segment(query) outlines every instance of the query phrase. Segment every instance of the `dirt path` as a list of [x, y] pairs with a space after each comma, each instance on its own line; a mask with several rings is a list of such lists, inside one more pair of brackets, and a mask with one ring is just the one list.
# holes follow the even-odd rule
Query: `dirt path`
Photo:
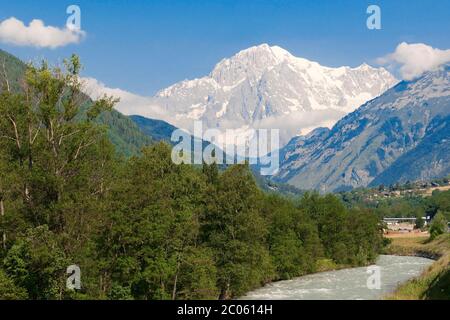
[[429, 233], [426, 231], [424, 232], [410, 232], [406, 233], [398, 232], [391, 232], [384, 234], [384, 237], [389, 238], [414, 238], [429, 237]]

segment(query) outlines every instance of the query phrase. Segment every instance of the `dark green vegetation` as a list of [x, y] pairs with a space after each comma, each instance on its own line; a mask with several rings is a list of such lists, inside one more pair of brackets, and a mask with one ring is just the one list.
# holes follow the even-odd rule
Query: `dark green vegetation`
[[133, 122], [140, 128], [142, 132], [151, 137], [157, 141], [165, 141], [171, 144], [171, 136], [173, 131], [177, 129], [177, 128], [161, 120], [151, 119], [136, 115], [129, 116]]
[[[49, 68], [45, 63], [38, 67], [28, 66], [22, 87], [24, 91], [15, 91], [5, 85], [0, 96], [0, 299], [211, 299], [236, 297], [269, 281], [288, 278], [316, 271], [324, 259], [341, 265], [356, 266], [371, 263], [381, 248], [382, 238], [376, 217], [367, 210], [347, 209], [340, 200], [331, 195], [323, 196], [308, 193], [294, 203], [279, 196], [262, 192], [247, 165], [231, 166], [220, 172], [215, 165], [196, 167], [188, 165], [175, 165], [171, 160], [171, 147], [163, 142], [146, 147], [137, 155], [127, 158], [116, 152], [110, 130], [98, 124], [98, 117], [110, 111], [114, 102], [110, 97], [90, 102], [81, 92], [78, 77], [80, 66], [77, 56], [73, 56], [62, 69]], [[66, 289], [66, 268], [73, 264], [80, 265], [82, 288], [79, 292]]]
[[438, 212], [437, 214], [436, 214], [431, 222], [429, 230], [430, 234], [430, 240], [433, 240], [438, 236], [447, 232], [448, 226], [448, 222], [443, 213], [439, 211]]
[[149, 145], [154, 141], [151, 136], [149, 136], [143, 133], [132, 120], [115, 110], [109, 110], [102, 113], [94, 120], [99, 124], [105, 127], [109, 138], [118, 153], [128, 157], [130, 156], [139, 154], [142, 148], [143, 147]]

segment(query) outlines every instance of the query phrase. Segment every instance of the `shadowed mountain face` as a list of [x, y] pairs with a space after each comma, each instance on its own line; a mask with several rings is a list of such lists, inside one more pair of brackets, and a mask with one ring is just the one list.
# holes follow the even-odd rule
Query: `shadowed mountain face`
[[129, 117], [141, 130], [143, 133], [157, 141], [165, 141], [172, 144], [171, 137], [173, 131], [179, 129], [161, 120], [150, 119], [137, 115], [133, 115]]
[[316, 189], [322, 191], [334, 191], [371, 185], [388, 184], [410, 180], [429, 179], [442, 176], [450, 173], [450, 67], [446, 66], [436, 71], [427, 73], [415, 80], [409, 82], [403, 81], [380, 96], [370, 101], [342, 119], [331, 129], [316, 129], [308, 135], [294, 138], [281, 152], [281, 169], [274, 178], [277, 181], [286, 182], [302, 189]]

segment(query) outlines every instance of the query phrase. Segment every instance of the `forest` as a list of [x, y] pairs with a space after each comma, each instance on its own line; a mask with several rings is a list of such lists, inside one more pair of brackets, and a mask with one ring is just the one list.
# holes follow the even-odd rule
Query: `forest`
[[[364, 266], [375, 260], [383, 245], [382, 232], [377, 215], [369, 208], [349, 207], [337, 196], [307, 192], [295, 200], [264, 191], [259, 188], [248, 165], [243, 164], [220, 168], [214, 164], [195, 166], [185, 164], [175, 165], [171, 159], [171, 146], [163, 142], [150, 143], [136, 155], [128, 156], [114, 146], [106, 126], [100, 124], [95, 119], [110, 114], [116, 100], [106, 96], [92, 102], [82, 92], [83, 86], [79, 76], [81, 65], [78, 56], [72, 56], [60, 67], [52, 67], [44, 62], [39, 66], [28, 65], [19, 89], [13, 88], [5, 76], [0, 94], [0, 299], [228, 299], [235, 298], [266, 283], [342, 266]], [[66, 288], [67, 266], [78, 265], [81, 271], [81, 290]]]

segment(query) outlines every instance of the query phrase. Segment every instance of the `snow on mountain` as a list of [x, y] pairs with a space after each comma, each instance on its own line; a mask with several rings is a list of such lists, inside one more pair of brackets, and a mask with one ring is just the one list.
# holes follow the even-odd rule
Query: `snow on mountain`
[[235, 144], [234, 137], [226, 142], [224, 129], [236, 129], [235, 135], [250, 137], [253, 133], [252, 129], [263, 128], [271, 128], [280, 129], [280, 146], [286, 144], [293, 136], [304, 134], [318, 127], [330, 127], [343, 116], [392, 87], [397, 81], [389, 72], [382, 68], [374, 68], [366, 64], [354, 68], [346, 67], [332, 68], [322, 66], [316, 62], [294, 56], [280, 47], [263, 44], [239, 52], [230, 58], [224, 59], [217, 64], [209, 75], [198, 79], [182, 81], [160, 91], [153, 97], [140, 97], [117, 89], [99, 90], [99, 85], [90, 81], [90, 87], [98, 92], [117, 93], [123, 99], [116, 108], [122, 113], [164, 120], [177, 127], [192, 131], [194, 120], [202, 120], [204, 129], [217, 127], [223, 133], [219, 138], [219, 143]]
[[403, 81], [376, 98], [368, 102], [342, 119], [331, 129], [316, 129], [310, 135], [294, 138], [281, 151], [281, 158], [280, 170], [274, 178], [280, 182], [286, 182], [300, 188], [327, 191], [345, 190], [357, 187], [374, 186], [382, 184], [389, 185], [397, 182], [404, 183], [409, 180], [427, 180], [448, 175], [450, 171], [450, 66], [447, 65], [411, 81]]
[[[171, 117], [163, 119], [181, 128], [192, 130], [194, 120], [202, 120], [204, 128], [237, 129], [240, 134], [245, 134], [253, 128], [280, 128], [281, 144], [287, 143], [293, 136], [307, 132], [319, 126], [331, 126], [344, 115], [352, 111], [365, 102], [379, 95], [398, 82], [389, 72], [382, 68], [374, 68], [366, 64], [354, 68], [346, 67], [332, 68], [322, 66], [316, 62], [296, 57], [280, 47], [264, 44], [241, 51], [230, 58], [224, 59], [218, 63], [209, 75], [199, 79], [182, 81], [160, 91], [152, 98], [150, 104], [158, 107]], [[154, 117], [151, 109], [147, 110], [140, 108], [140, 116]]]

